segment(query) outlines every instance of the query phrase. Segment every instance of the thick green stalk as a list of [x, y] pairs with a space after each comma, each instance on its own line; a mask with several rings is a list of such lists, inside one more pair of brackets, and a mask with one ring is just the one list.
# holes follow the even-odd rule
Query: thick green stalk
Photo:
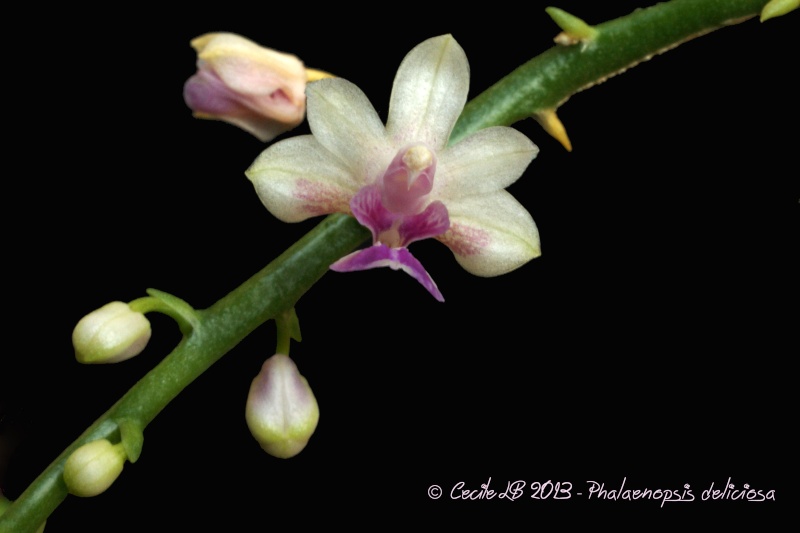
[[450, 140], [456, 142], [473, 131], [493, 125], [509, 125], [547, 111], [554, 111], [572, 95], [624, 70], [654, 55], [726, 25], [733, 24], [758, 15], [762, 7], [766, 4], [766, 0], [671, 0], [595, 26], [593, 36], [584, 41], [569, 45], [558, 45], [531, 59], [469, 102], [455, 127]]
[[[352, 218], [344, 215], [331, 215], [265, 268], [206, 310], [198, 311], [192, 328], [177, 347], [135, 385], [56, 459], [0, 517], [0, 533], [33, 533], [68, 495], [62, 476], [63, 465], [70, 453], [83, 444], [101, 438], [117, 441], [128, 438], [120, 432], [141, 432], [175, 396], [261, 324], [290, 308], [325, 273], [332, 262], [354, 249], [367, 239], [369, 233]], [[451, 143], [479, 129], [494, 125], [509, 125], [528, 117], [556, 108], [571, 95], [655, 54], [720, 27], [758, 15], [767, 0], [672, 0], [593, 27], [586, 41], [571, 45], [559, 45], [529, 61], [470, 102], [461, 117], [451, 138]], [[129, 441], [141, 443], [134, 434]]]

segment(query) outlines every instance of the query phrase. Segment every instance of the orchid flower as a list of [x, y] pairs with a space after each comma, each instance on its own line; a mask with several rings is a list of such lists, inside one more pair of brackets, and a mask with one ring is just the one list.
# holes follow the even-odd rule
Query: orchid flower
[[265, 207], [281, 221], [296, 222], [315, 216], [338, 212], [350, 214], [372, 232], [373, 245], [349, 254], [331, 265], [332, 271], [353, 271], [385, 266], [405, 271], [422, 284], [439, 302], [444, 298], [429, 274], [407, 248], [410, 243], [431, 237], [447, 245], [464, 269], [479, 276], [496, 276], [514, 270], [540, 254], [538, 230], [529, 212], [504, 189], [519, 178], [539, 150], [525, 135], [510, 127], [491, 127], [479, 131], [448, 147], [448, 138], [466, 102], [469, 86], [469, 67], [464, 51], [451, 35], [442, 35], [420, 43], [403, 59], [395, 78], [385, 127], [364, 93], [355, 84], [338, 77], [312, 82], [307, 88], [307, 117], [312, 135], [297, 136], [275, 143], [259, 155], [246, 173]]

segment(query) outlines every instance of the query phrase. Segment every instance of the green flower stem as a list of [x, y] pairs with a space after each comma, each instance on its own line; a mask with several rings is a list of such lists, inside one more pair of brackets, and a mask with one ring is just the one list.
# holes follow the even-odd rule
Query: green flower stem
[[[0, 533], [33, 533], [68, 495], [62, 476], [64, 461], [80, 445], [101, 438], [113, 441], [128, 440], [129, 460], [135, 461], [142, 444], [141, 433], [150, 421], [189, 384], [260, 325], [291, 307], [327, 271], [330, 264], [366, 241], [369, 232], [348, 215], [331, 215], [261, 271], [206, 310], [181, 312], [191, 326], [178, 346], [135, 385], [56, 459], [0, 517]], [[720, 27], [758, 15], [768, 0], [671, 0], [618, 19], [594, 26], [595, 32], [577, 32], [587, 36], [587, 42], [556, 46], [528, 62], [469, 103], [456, 125], [451, 143], [481, 128], [496, 125], [508, 125], [546, 110], [554, 110], [571, 95], [655, 54]], [[164, 297], [164, 293], [152, 292], [151, 296]]]
[[370, 233], [350, 216], [335, 214], [327, 218], [267, 266], [206, 310], [197, 311], [193, 327], [174, 350], [149, 372], [45, 469], [0, 518], [0, 533], [33, 533], [68, 495], [62, 476], [64, 464], [71, 453], [81, 445], [104, 438], [116, 443], [121, 440], [120, 427], [136, 426], [143, 429], [188, 385], [259, 326], [292, 306], [328, 270], [329, 265], [364, 242]]
[[280, 354], [289, 355], [290, 347], [292, 339], [298, 342], [301, 342], [301, 336], [298, 317], [293, 306], [292, 308], [283, 310], [280, 314], [274, 317], [276, 324], [276, 348], [275, 353]]
[[[595, 31], [588, 40], [571, 45], [558, 45], [531, 59], [469, 102], [454, 129], [450, 141], [454, 143], [476, 130], [495, 125], [509, 125], [548, 111], [554, 111], [572, 95], [624, 70], [650, 57], [691, 39], [708, 33], [718, 28], [758, 16], [767, 0], [671, 0], [592, 27]], [[554, 23], [554, 36], [560, 29]]]
[[182, 300], [169, 294], [149, 288], [147, 292], [152, 296], [142, 297], [132, 301], [128, 304], [131, 310], [142, 313], [157, 312], [162, 313], [174, 319], [178, 324], [180, 331], [186, 336], [192, 329], [197, 320], [196, 314], [193, 308]]

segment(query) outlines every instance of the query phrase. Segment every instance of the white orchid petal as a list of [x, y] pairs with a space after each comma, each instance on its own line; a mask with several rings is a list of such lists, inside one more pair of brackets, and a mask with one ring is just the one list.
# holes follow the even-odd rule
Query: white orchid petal
[[447, 203], [452, 199], [479, 194], [491, 193], [507, 187], [518, 179], [538, 153], [538, 147], [519, 131], [508, 127], [491, 127], [479, 131], [441, 153], [434, 183], [432, 196]]
[[360, 187], [348, 169], [324, 148], [310, 135], [290, 138], [272, 145], [261, 153], [245, 173], [252, 182], [261, 201], [272, 214], [284, 222], [297, 222], [315, 216], [337, 212], [349, 213], [349, 202]]
[[401, 63], [394, 81], [391, 98], [386, 129], [395, 146], [401, 146], [410, 142], [424, 142], [437, 151], [445, 148], [453, 127], [464, 107], [469, 89], [469, 67], [465, 52], [450, 34], [426, 40], [411, 50]]
[[531, 216], [525, 208], [504, 189], [491, 194], [464, 198], [447, 203], [451, 224], [450, 229], [444, 234], [437, 238], [451, 249], [460, 265], [472, 274], [485, 277], [501, 275], [516, 269], [541, 254], [538, 230]]
[[352, 174], [360, 179], [362, 185], [368, 184], [376, 178], [376, 174], [383, 172], [394, 154], [386, 139], [385, 129], [379, 116], [366, 96], [357, 86], [346, 80], [339, 78], [326, 78], [310, 84], [307, 89], [307, 117], [311, 131], [320, 144], [341, 160], [350, 170]]

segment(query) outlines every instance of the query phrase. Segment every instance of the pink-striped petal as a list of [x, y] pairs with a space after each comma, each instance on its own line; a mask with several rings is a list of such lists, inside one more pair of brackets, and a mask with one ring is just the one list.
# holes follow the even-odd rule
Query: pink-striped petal
[[450, 226], [450, 222], [447, 209], [442, 202], [437, 201], [428, 205], [424, 211], [416, 215], [408, 216], [403, 217], [398, 229], [401, 245], [406, 246], [416, 241], [438, 236], [446, 232]]
[[451, 249], [460, 265], [472, 274], [488, 277], [504, 274], [516, 269], [541, 254], [538, 230], [530, 214], [511, 194], [503, 189], [491, 194], [460, 199], [447, 204], [451, 225], [447, 232], [437, 238]]
[[372, 231], [373, 242], [377, 242], [382, 233], [391, 229], [395, 221], [399, 216], [392, 213], [384, 207], [381, 201], [381, 194], [378, 185], [371, 185], [361, 189], [353, 198], [350, 203], [351, 212], [358, 222]]
[[291, 138], [275, 143], [261, 153], [245, 173], [252, 182], [261, 201], [274, 216], [285, 222], [297, 222], [315, 216], [337, 212], [350, 213], [349, 202], [359, 189], [358, 181], [341, 162], [326, 150], [310, 135]]

